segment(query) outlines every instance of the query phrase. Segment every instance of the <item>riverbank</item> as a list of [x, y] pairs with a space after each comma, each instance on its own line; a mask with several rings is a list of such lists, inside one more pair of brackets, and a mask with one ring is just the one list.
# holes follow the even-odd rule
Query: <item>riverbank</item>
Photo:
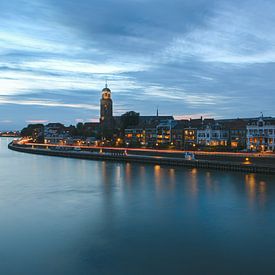
[[[173, 155], [168, 156], [167, 153], [159, 154], [138, 154], [134, 151], [127, 151], [127, 154], [120, 150], [112, 149], [105, 150], [105, 152], [98, 147], [96, 151], [92, 150], [76, 150], [72, 147], [65, 150], [53, 148], [49, 149], [49, 147], [45, 146], [44, 147], [32, 145], [21, 145], [11, 142], [8, 146], [9, 149], [20, 152], [27, 153], [51, 156], [84, 159], [93, 160], [127, 162], [133, 162], [147, 164], [151, 164], [197, 168], [235, 171], [253, 173], [275, 174], [274, 158], [260, 158], [255, 156], [253, 157], [259, 161], [252, 164], [251, 159], [240, 156], [233, 157], [232, 155], [227, 157], [220, 155], [215, 155], [211, 154], [207, 160], [207, 155], [196, 155], [194, 160], [187, 160], [181, 154], [181, 157]], [[260, 159], [263, 159], [262, 163], [260, 163]]]

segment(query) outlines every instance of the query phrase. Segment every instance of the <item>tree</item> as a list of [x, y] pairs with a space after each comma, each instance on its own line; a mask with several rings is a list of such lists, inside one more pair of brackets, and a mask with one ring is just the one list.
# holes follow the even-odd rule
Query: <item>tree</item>
[[138, 125], [139, 121], [139, 116], [140, 114], [133, 111], [129, 111], [131, 112], [127, 112], [121, 116], [122, 127], [124, 131], [127, 127], [132, 126]]
[[76, 130], [77, 128], [77, 135], [82, 136], [84, 135], [84, 126], [82, 122], [78, 122], [80, 123], [77, 123]]
[[29, 124], [29, 125], [21, 130], [21, 136], [24, 137], [32, 137], [33, 142], [42, 143], [44, 142], [44, 125], [42, 124]]

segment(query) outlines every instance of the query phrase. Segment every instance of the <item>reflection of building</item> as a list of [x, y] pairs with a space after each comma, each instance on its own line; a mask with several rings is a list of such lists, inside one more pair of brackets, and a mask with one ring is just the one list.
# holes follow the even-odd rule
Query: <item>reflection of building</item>
[[274, 151], [275, 149], [275, 119], [273, 118], [266, 118], [262, 117], [257, 120], [251, 121], [247, 126], [247, 149], [253, 150], [266, 151]]
[[102, 91], [102, 97], [100, 101], [100, 121], [101, 129], [103, 137], [108, 137], [112, 136], [114, 127], [113, 108], [112, 106], [111, 91], [107, 86], [107, 83], [106, 86]]

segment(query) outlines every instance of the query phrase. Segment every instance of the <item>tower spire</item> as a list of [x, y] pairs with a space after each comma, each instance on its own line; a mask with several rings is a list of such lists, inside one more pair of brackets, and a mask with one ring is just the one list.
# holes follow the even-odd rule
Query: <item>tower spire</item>
[[263, 112], [259, 112], [261, 113], [262, 120], [264, 116], [263, 113]]
[[107, 78], [106, 80], [105, 78], [105, 88], [108, 88]]
[[156, 112], [157, 118], [159, 116], [159, 112], [158, 107], [157, 105], [157, 114]]

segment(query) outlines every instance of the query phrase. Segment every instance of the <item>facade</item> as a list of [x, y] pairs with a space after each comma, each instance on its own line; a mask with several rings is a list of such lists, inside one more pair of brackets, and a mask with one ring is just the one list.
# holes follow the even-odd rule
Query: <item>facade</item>
[[[140, 145], [142, 146], [155, 147], [157, 143], [158, 145], [157, 138], [157, 129], [159, 129], [159, 134], [160, 132], [160, 128], [164, 125], [160, 126], [161, 122], [169, 120], [174, 121], [173, 117], [171, 116], [139, 116], [139, 122], [137, 125], [129, 126], [125, 129], [124, 140], [126, 145], [133, 146], [131, 145], [136, 146]], [[162, 131], [161, 133], [161, 140], [162, 138]]]
[[183, 139], [183, 148], [184, 150], [188, 150], [195, 149], [197, 145], [197, 128], [189, 127], [187, 128], [185, 128], [183, 134], [184, 134]]
[[66, 144], [68, 141], [69, 143], [70, 136], [68, 132], [67, 133], [66, 128], [63, 124], [59, 123], [50, 123], [44, 126], [44, 143], [47, 144]]
[[142, 122], [138, 124], [139, 125], [128, 127], [125, 131], [125, 136], [124, 138], [126, 146], [131, 145], [139, 145], [144, 146], [153, 147], [156, 145], [157, 141], [157, 131], [156, 126], [157, 128], [158, 123], [150, 123], [150, 124]]
[[225, 129], [221, 126], [221, 125], [218, 124], [214, 125], [208, 125], [197, 130], [197, 144], [200, 146], [208, 146], [212, 147], [221, 146], [227, 146], [227, 144], [229, 136], [229, 131]]
[[176, 121], [172, 120], [162, 120], [156, 128], [157, 134], [157, 144], [168, 145], [170, 144], [173, 145], [173, 141], [172, 138], [173, 138], [172, 134], [172, 130], [176, 125]]
[[111, 97], [111, 90], [107, 87], [107, 83], [106, 86], [102, 91], [102, 96], [100, 102], [100, 123], [102, 135], [104, 137], [108, 137], [112, 136], [114, 128], [113, 108], [113, 105]]
[[253, 151], [275, 151], [275, 119], [273, 118], [266, 118], [262, 117], [257, 120], [251, 121], [247, 126], [247, 149]]
[[228, 148], [232, 149], [233, 150], [241, 150], [246, 149], [246, 144], [247, 136], [246, 138], [247, 132], [246, 127], [249, 121], [250, 120], [245, 119], [241, 119], [237, 118], [239, 119], [234, 119], [218, 120], [217, 122], [222, 125], [225, 129], [227, 129], [229, 134], [228, 143]]
[[174, 145], [176, 149], [184, 149], [184, 132], [189, 126], [189, 120], [178, 120], [175, 127], [172, 130], [172, 139], [173, 145]]
[[138, 126], [137, 127], [133, 127], [125, 129], [125, 143], [127, 146], [130, 145], [134, 145], [138, 146], [146, 144], [145, 143], [145, 131], [142, 127]]

